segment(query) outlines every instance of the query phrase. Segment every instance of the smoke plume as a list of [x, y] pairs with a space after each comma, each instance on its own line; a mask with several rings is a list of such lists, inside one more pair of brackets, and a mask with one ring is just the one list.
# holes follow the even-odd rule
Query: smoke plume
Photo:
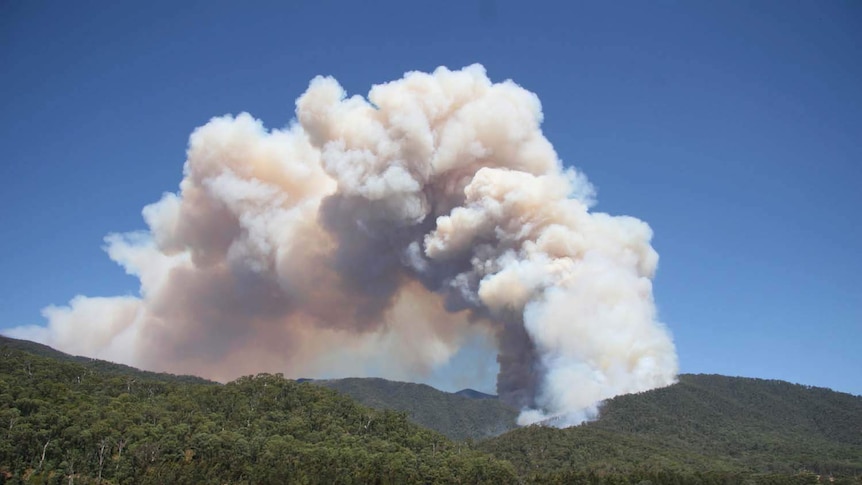
[[[68, 306], [46, 308], [47, 326], [18, 327], [7, 333], [44, 342], [67, 352], [109, 359], [153, 370], [196, 374], [222, 381], [257, 372], [281, 372], [290, 377], [373, 375], [416, 380], [445, 364], [466, 345], [497, 352], [497, 389], [501, 398], [522, 409], [521, 424], [547, 420], [562, 426], [581, 422], [605, 398], [673, 383], [677, 370], [675, 350], [667, 329], [657, 319], [650, 285], [659, 257], [650, 244], [651, 228], [640, 220], [589, 211], [594, 191], [583, 174], [564, 166], [540, 129], [543, 115], [538, 97], [512, 82], [492, 83], [480, 64], [459, 71], [409, 72], [401, 79], [372, 87], [367, 97], [349, 96], [332, 77], [316, 77], [296, 103], [296, 120], [286, 129], [269, 131], [248, 114], [215, 118], [192, 133], [179, 190], [142, 209], [149, 230], [106, 237], [108, 256], [140, 280], [140, 297], [75, 297]], [[481, 374], [474, 369], [463, 369], [464, 376]]]

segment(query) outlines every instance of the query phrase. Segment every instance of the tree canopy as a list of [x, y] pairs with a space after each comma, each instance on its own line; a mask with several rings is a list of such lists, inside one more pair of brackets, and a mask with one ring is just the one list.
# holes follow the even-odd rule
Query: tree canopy
[[[276, 374], [251, 375], [223, 385], [194, 377], [147, 372], [111, 363], [63, 354], [47, 347], [3, 337], [0, 341], [0, 483], [189, 483], [502, 483], [644, 484], [807, 483], [862, 483], [862, 397], [783, 382], [707, 375], [683, 375], [676, 385], [635, 395], [620, 396], [605, 403], [598, 420], [565, 430], [533, 425], [475, 442], [472, 436], [497, 426], [510, 426], [515, 413], [493, 399], [472, 400], [419, 385], [372, 379], [351, 379], [323, 382], [297, 382]], [[442, 431], [461, 429], [462, 442], [412, 422], [425, 420]]]

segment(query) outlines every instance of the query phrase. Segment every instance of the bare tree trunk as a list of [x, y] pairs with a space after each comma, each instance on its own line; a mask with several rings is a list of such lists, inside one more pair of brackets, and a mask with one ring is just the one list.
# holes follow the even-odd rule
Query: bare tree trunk
[[99, 452], [99, 465], [97, 481], [96, 483], [99, 484], [101, 483], [105, 449], [107, 448], [108, 442], [108, 438], [104, 438], [100, 441]]
[[46, 450], [50, 442], [49, 438], [44, 445], [43, 448], [40, 461], [38, 467], [37, 466], [37, 471], [41, 470], [45, 458], [46, 452]]
[[118, 441], [117, 440], [118, 452], [118, 457], [115, 469], [115, 474], [118, 470], [122, 455], [122, 452], [127, 443], [127, 438], [123, 438]]

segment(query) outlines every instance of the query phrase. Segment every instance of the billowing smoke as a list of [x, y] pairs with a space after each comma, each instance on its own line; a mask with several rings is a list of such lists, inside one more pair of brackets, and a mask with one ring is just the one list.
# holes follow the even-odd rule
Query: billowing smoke
[[[191, 134], [180, 190], [143, 209], [148, 231], [107, 236], [106, 249], [111, 258], [140, 280], [140, 297], [74, 298], [68, 306], [46, 308], [47, 327], [19, 327], [7, 333], [40, 341], [72, 353], [105, 358], [155, 370], [196, 374], [223, 381], [255, 372], [281, 372], [288, 376], [376, 375], [415, 380], [446, 364], [464, 346], [497, 352], [497, 390], [502, 398], [522, 409], [521, 424], [549, 419], [562, 426], [582, 421], [602, 399], [670, 384], [678, 371], [675, 350], [666, 328], [657, 321], [650, 283], [659, 259], [650, 244], [651, 228], [637, 219], [589, 212], [594, 190], [582, 174], [564, 166], [539, 128], [543, 118], [539, 98], [512, 82], [492, 83], [480, 64], [457, 71], [411, 72], [399, 80], [373, 87], [367, 98], [348, 96], [334, 78], [317, 76], [296, 103], [296, 121], [286, 129], [269, 131], [248, 114], [215, 118]], [[461, 375], [482, 375], [474, 369], [462, 369]]]

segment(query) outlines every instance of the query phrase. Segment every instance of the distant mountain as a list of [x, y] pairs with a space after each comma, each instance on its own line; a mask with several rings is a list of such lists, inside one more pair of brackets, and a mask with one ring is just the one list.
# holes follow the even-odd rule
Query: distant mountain
[[22, 351], [30, 354], [58, 360], [77, 363], [92, 371], [115, 374], [120, 374], [131, 377], [152, 379], [169, 382], [177, 382], [197, 384], [216, 384], [215, 382], [197, 376], [187, 375], [179, 375], [146, 371], [129, 366], [83, 356], [74, 356], [54, 349], [46, 345], [26, 340], [16, 339], [0, 335], [0, 348], [8, 350], [13, 349]]
[[602, 406], [599, 420], [568, 429], [557, 429], [534, 426], [514, 430], [480, 444], [480, 449], [511, 461], [524, 474], [537, 470], [550, 471], [566, 482], [565, 474], [592, 470], [604, 472], [626, 472], [646, 468], [675, 470], [686, 473], [709, 471], [736, 473], [775, 473], [790, 474], [807, 471], [823, 475], [862, 476], [862, 397], [779, 381], [709, 375], [682, 375], [675, 385], [638, 394], [615, 397]]
[[459, 396], [464, 397], [471, 399], [497, 399], [499, 396], [484, 393], [468, 388], [455, 392], [454, 394]]
[[342, 379], [314, 381], [314, 383], [336, 390], [367, 406], [378, 409], [391, 409], [406, 412], [411, 421], [439, 432], [454, 440], [479, 439], [497, 435], [514, 428], [518, 412], [490, 395], [469, 389], [455, 393], [447, 393], [426, 385], [392, 381], [376, 378], [348, 378]]

